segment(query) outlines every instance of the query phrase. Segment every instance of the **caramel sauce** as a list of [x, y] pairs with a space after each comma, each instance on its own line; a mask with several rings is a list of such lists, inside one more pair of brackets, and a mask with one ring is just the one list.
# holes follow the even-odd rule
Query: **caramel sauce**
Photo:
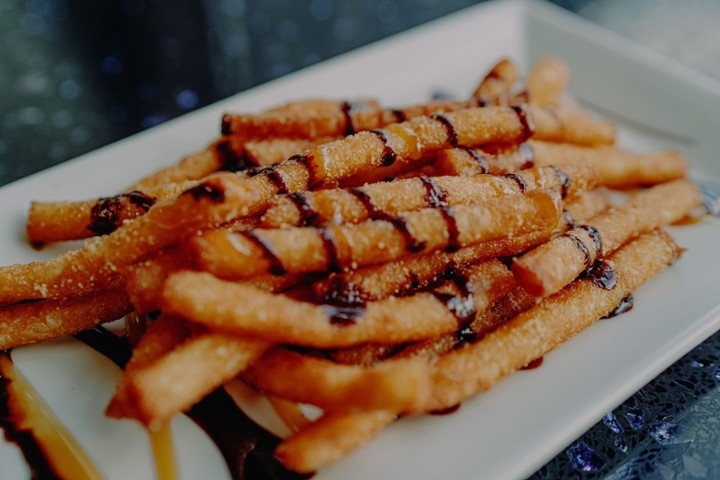
[[14, 366], [8, 353], [0, 353], [0, 426], [4, 430], [6, 439], [17, 444], [23, 453], [33, 473], [33, 478], [64, 478], [82, 480], [101, 480], [103, 476], [101, 472], [71, 434], [61, 423], [35, 389]]
[[268, 400], [274, 410], [286, 426], [293, 432], [297, 432], [301, 430], [311, 422], [303, 413], [297, 403], [272, 396], [267, 396]]
[[156, 476], [156, 480], [180, 480], [180, 475], [178, 469], [171, 427], [169, 423], [157, 430], [149, 432], [149, 435], [155, 460]]

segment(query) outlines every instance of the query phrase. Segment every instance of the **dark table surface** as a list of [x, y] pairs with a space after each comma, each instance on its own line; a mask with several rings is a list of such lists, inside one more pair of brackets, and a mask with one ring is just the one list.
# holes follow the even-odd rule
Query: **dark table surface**
[[[0, 0], [0, 186], [254, 86], [478, 2], [467, 0], [262, 0], [176, 0], [172, 2], [47, 0]], [[536, 473], [533, 478], [720, 478], [720, 334], [713, 335], [613, 411]], [[672, 0], [557, 0], [557, 4], [720, 80], [720, 3], [715, 0]]]

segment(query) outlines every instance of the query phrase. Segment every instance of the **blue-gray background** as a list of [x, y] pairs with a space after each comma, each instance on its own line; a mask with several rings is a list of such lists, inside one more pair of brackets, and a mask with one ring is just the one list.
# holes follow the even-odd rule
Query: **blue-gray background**
[[[469, 0], [180, 0], [168, 1], [116, 0], [0, 0], [0, 185], [74, 157], [240, 91], [478, 2]], [[716, 334], [592, 428], [536, 474], [536, 478], [720, 478], [720, 334]], [[720, 80], [720, 0], [555, 0], [557, 4]]]

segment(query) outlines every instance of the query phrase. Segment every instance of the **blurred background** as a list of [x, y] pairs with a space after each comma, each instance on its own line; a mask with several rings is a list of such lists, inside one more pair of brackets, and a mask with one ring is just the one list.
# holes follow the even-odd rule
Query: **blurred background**
[[[0, 0], [0, 185], [9, 182], [117, 140], [233, 94], [478, 2], [470, 0], [189, 0], [162, 1], [126, 0]], [[720, 79], [720, 3], [715, 0], [633, 0], [559, 0], [555, 3]]]
[[[126, 0], [0, 0], [0, 186], [259, 84], [479, 2], [468, 0], [186, 0], [160, 1]], [[716, 334], [593, 427], [536, 474], [536, 478], [720, 478], [720, 334]], [[720, 2], [716, 0], [558, 0], [554, 3], [720, 80]]]

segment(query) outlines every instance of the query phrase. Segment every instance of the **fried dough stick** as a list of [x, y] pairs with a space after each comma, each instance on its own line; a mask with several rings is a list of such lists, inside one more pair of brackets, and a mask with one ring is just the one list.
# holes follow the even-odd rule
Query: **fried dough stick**
[[272, 345], [263, 341], [244, 339], [230, 335], [210, 332], [195, 334], [175, 348], [163, 353], [149, 362], [131, 369], [122, 378], [122, 396], [116, 396], [119, 405], [113, 407], [112, 412], [115, 416], [135, 419], [151, 430], [158, 429], [174, 415], [187, 409], [213, 390], [235, 377], [268, 350]]
[[328, 189], [277, 197], [258, 223], [258, 228], [276, 228], [292, 226], [323, 226], [329, 224], [357, 223], [367, 220], [378, 210], [390, 215], [432, 207], [442, 207], [474, 203], [492, 198], [538, 189], [557, 189], [563, 197], [594, 187], [594, 169], [588, 165], [574, 164], [562, 170], [557, 167], [532, 168], [510, 176], [478, 175], [467, 177], [420, 177], [368, 185], [354, 189]]
[[370, 366], [379, 361], [391, 358], [413, 357], [420, 356], [430, 361], [442, 354], [475, 341], [485, 333], [492, 330], [506, 321], [534, 305], [535, 301], [520, 287], [516, 286], [487, 310], [478, 313], [468, 325], [461, 329], [451, 333], [409, 344], [391, 345], [376, 343], [369, 343], [325, 352], [331, 358], [338, 363], [345, 364]]
[[368, 303], [363, 307], [339, 307], [301, 302], [282, 295], [273, 294], [245, 285], [224, 281], [203, 272], [182, 272], [171, 275], [166, 282], [163, 294], [163, 311], [179, 315], [210, 328], [265, 339], [274, 343], [286, 343], [319, 348], [332, 348], [368, 342], [398, 343], [427, 338], [454, 331], [474, 317], [475, 312], [485, 310], [515, 285], [511, 273], [506, 269], [493, 277], [485, 277], [483, 269], [471, 270], [466, 274], [458, 274], [438, 291], [418, 293], [409, 297], [395, 297]]
[[156, 319], [154, 319], [133, 349], [131, 358], [125, 366], [123, 374], [117, 384], [115, 393], [107, 407], [105, 412], [109, 417], [118, 418], [132, 416], [132, 412], [128, 411], [128, 403], [126, 389], [126, 380], [132, 372], [145, 367], [172, 350], [189, 337], [192, 332], [191, 326], [183, 319], [162, 314]]
[[518, 72], [517, 67], [512, 60], [505, 58], [499, 61], [485, 76], [471, 95], [472, 98], [479, 98], [489, 103], [495, 102], [499, 104], [507, 104], [512, 94], [512, 89], [518, 78]]
[[589, 225], [581, 225], [559, 236], [516, 259], [511, 268], [520, 284], [533, 296], [543, 297], [558, 291], [595, 263], [598, 258], [608, 255], [624, 243], [642, 233], [666, 224], [672, 223], [684, 217], [702, 203], [698, 187], [685, 180], [677, 180], [642, 191], [621, 205], [592, 219]]
[[412, 253], [433, 251], [448, 247], [452, 250], [468, 245], [495, 240], [507, 239], [526, 234], [551, 230], [557, 225], [561, 214], [561, 202], [558, 194], [548, 190], [535, 190], [522, 194], [510, 195], [470, 205], [459, 205], [455, 207], [429, 208], [393, 217], [385, 216], [383, 220], [371, 220], [356, 224], [318, 228], [312, 227], [265, 230], [258, 229], [240, 234], [220, 230], [208, 231], [188, 239], [187, 247], [198, 267], [224, 278], [248, 277], [263, 273], [283, 274], [288, 272], [335, 271], [394, 260]]
[[122, 317], [131, 311], [132, 307], [122, 288], [92, 293], [85, 296], [67, 299], [47, 300], [16, 304], [0, 308], [0, 351], [27, 344], [73, 334]]
[[[274, 194], [295, 192], [344, 178], [372, 166], [381, 165], [398, 156], [414, 160], [457, 141], [475, 142], [490, 141], [512, 142], [525, 136], [528, 129], [523, 108], [489, 107], [481, 109], [472, 109], [449, 114], [440, 120], [435, 117], [423, 117], [391, 126], [381, 133], [364, 132], [308, 151], [304, 154], [258, 172], [254, 177], [241, 179], [232, 173], [214, 174], [172, 201], [156, 204], [144, 215], [124, 224], [111, 234], [87, 242], [82, 248], [48, 261], [0, 268], [0, 304], [29, 299], [74, 296], [107, 287], [118, 280], [117, 270], [177, 241], [185, 233], [219, 226], [239, 217], [254, 215], [266, 209]], [[387, 145], [389, 141], [394, 142], [394, 150]]]
[[534, 155], [536, 166], [547, 165], [556, 165], [562, 167], [569, 163], [584, 162], [592, 165], [596, 168], [599, 183], [608, 187], [621, 189], [653, 185], [685, 177], [688, 170], [688, 161], [681, 152], [670, 150], [646, 153], [632, 153], [610, 146], [585, 147], [576, 145], [552, 143], [533, 140], [529, 142]]
[[[170, 274], [176, 271], [191, 268], [190, 260], [181, 249], [173, 247], [159, 252], [150, 258], [127, 267], [124, 275], [126, 282], [126, 291], [136, 312], [145, 313], [160, 310], [161, 306], [161, 292], [165, 281]], [[280, 276], [270, 275], [262, 275], [245, 280], [246, 284], [271, 292], [281, 292], [301, 283], [305, 280], [305, 276], [298, 274], [289, 274]]]
[[468, 176], [482, 174], [502, 175], [532, 167], [534, 163], [534, 153], [526, 142], [515, 147], [502, 150], [491, 154], [482, 148], [472, 147], [458, 147], [442, 150], [437, 153], [433, 166], [435, 175]]
[[475, 343], [441, 357], [433, 366], [433, 400], [423, 407], [424, 411], [447, 408], [478, 392], [487, 390], [505, 376], [549, 352], [614, 309], [624, 297], [635, 291], [639, 286], [664, 269], [677, 258], [682, 251], [666, 233], [658, 231], [642, 235], [619, 249], [608, 260], [617, 276], [616, 286], [609, 290], [598, 286], [590, 279], [577, 280], [558, 293], [545, 299], [541, 303], [511, 320]]
[[570, 70], [568, 66], [562, 59], [552, 56], [545, 56], [534, 63], [529, 72], [526, 80], [525, 87], [529, 95], [529, 103], [533, 105], [546, 106], [555, 104], [567, 89], [570, 78]]
[[403, 295], [426, 287], [436, 280], [448, 267], [457, 266], [462, 267], [496, 257], [505, 257], [520, 254], [549, 239], [551, 233], [561, 233], [574, 226], [574, 222], [584, 222], [610, 207], [610, 197], [605, 190], [590, 190], [577, 195], [565, 204], [566, 213], [554, 232], [543, 232], [495, 242], [487, 242], [459, 249], [456, 253], [436, 252], [432, 254], [415, 254], [395, 261], [341, 273], [313, 282], [311, 287], [315, 297], [329, 303], [349, 305], [386, 298], [392, 295]]
[[283, 440], [276, 449], [274, 454], [287, 469], [302, 473], [310, 473], [330, 464], [352, 451], [367, 443], [386, 426], [394, 422], [397, 417], [397, 413], [381, 410], [377, 411], [350, 413], [328, 413], [298, 432]]
[[[500, 379], [550, 351], [613, 309], [626, 296], [673, 261], [682, 252], [665, 233], [653, 232], [642, 236], [623, 247], [613, 255], [612, 260], [619, 281], [613, 290], [601, 289], [588, 280], [578, 280], [560, 292], [502, 325], [476, 342], [442, 355], [433, 366], [434, 399], [423, 407], [423, 411], [441, 410], [456, 405], [477, 392], [488, 390]], [[348, 414], [335, 413], [325, 415], [309, 426], [285, 439], [276, 449], [276, 455], [286, 467], [299, 472], [309, 472], [324, 467], [364, 444], [397, 418], [393, 412], [379, 411]], [[437, 352], [430, 350], [429, 355], [434, 356]]]
[[369, 411], [381, 409], [402, 412], [411, 410], [426, 402], [429, 391], [429, 368], [427, 363], [416, 359], [384, 362], [368, 368], [350, 365], [339, 365], [329, 360], [307, 355], [281, 348], [274, 348], [265, 354], [242, 374], [243, 378], [262, 392], [292, 401], [315, 405], [327, 411]]

